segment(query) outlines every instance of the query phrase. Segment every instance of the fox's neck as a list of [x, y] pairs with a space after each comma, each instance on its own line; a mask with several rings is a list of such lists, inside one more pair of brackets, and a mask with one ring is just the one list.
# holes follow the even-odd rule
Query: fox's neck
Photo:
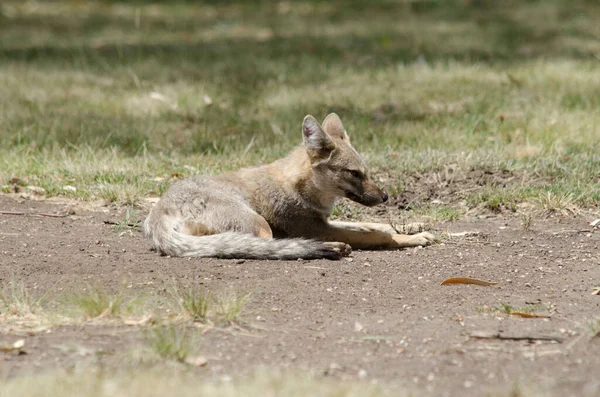
[[289, 191], [293, 191], [306, 202], [310, 203], [312, 207], [327, 216], [330, 214], [337, 197], [333, 192], [326, 191], [316, 183], [314, 172], [310, 159], [306, 151], [303, 147], [298, 147], [287, 156], [274, 162], [270, 166], [278, 170], [283, 176], [283, 183]]

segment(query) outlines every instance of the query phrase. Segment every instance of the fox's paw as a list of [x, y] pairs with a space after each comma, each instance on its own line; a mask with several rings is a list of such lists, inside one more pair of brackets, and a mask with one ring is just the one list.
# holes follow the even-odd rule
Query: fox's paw
[[414, 246], [427, 246], [435, 242], [435, 236], [432, 234], [428, 232], [420, 232], [422, 233], [418, 233], [411, 236], [414, 240]]
[[435, 240], [435, 236], [428, 232], [423, 232], [411, 235], [397, 234], [391, 235], [395, 245], [390, 245], [390, 247], [399, 247], [397, 248], [407, 247], [426, 246], [432, 244]]
[[352, 252], [351, 246], [345, 243], [341, 242], [324, 242], [323, 245], [327, 251], [334, 253], [333, 258], [338, 259], [342, 257], [347, 256]]

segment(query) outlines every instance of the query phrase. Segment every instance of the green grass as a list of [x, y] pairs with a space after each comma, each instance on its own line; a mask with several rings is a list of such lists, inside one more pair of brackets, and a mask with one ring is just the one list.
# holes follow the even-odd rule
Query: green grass
[[103, 318], [117, 318], [132, 312], [136, 306], [140, 303], [139, 299], [127, 297], [125, 293], [124, 285], [117, 293], [111, 293], [98, 286], [93, 286], [89, 285], [83, 291], [68, 298], [69, 303], [79, 312], [85, 317], [90, 319]]
[[512, 2], [509, 6], [456, 1], [440, 2], [346, 2], [342, 4], [318, 1], [268, 2], [145, 4], [121, 2], [3, 2], [0, 6], [0, 152], [0, 191], [15, 191], [10, 179], [17, 177], [29, 185], [44, 187], [47, 195], [137, 205], [143, 197], [159, 196], [174, 179], [198, 173], [213, 173], [270, 161], [282, 156], [301, 141], [300, 126], [305, 113], [322, 118], [330, 111], [339, 112], [356, 146], [389, 191], [399, 193], [403, 174], [434, 173], [453, 163], [458, 174], [473, 170], [508, 171], [516, 176], [507, 185], [485, 186], [465, 194], [469, 206], [482, 205], [492, 211], [513, 210], [519, 202], [532, 202], [547, 212], [566, 213], [577, 207], [597, 208], [600, 197], [598, 181], [600, 162], [600, 75], [599, 6], [594, 2], [580, 0], [567, 3], [559, 1]]
[[214, 303], [214, 299], [212, 293], [209, 291], [205, 291], [197, 285], [192, 285], [186, 288], [175, 285], [172, 290], [171, 294], [181, 312], [188, 316], [190, 316], [196, 321], [205, 321], [208, 317]]
[[[207, 324], [209, 329], [216, 325], [220, 326], [243, 325], [243, 315], [250, 298], [250, 294], [241, 294], [231, 290], [222, 291], [215, 294], [196, 285], [185, 287], [176, 284], [171, 290], [167, 300], [157, 298], [151, 294], [141, 294], [133, 293], [123, 285], [118, 291], [112, 292], [99, 286], [87, 285], [81, 292], [49, 297], [49, 290], [42, 294], [27, 288], [21, 282], [11, 281], [0, 288], [0, 323], [18, 329], [34, 329], [38, 332], [63, 325], [93, 323], [99, 320], [118, 320], [130, 326], [156, 325], [147, 335], [149, 340], [158, 344], [161, 338], [167, 343], [184, 348], [189, 335], [184, 326], [198, 322]], [[178, 325], [178, 329], [166, 329]]]
[[502, 302], [501, 302], [496, 305], [492, 307], [477, 308], [477, 311], [482, 312], [510, 314], [514, 313], [518, 313], [535, 314], [541, 312], [548, 312], [553, 311], [553, 307], [551, 306], [540, 304], [526, 304], [522, 306], [516, 306]]
[[215, 298], [214, 305], [214, 311], [218, 318], [220, 320], [226, 323], [232, 323], [240, 321], [240, 316], [244, 309], [250, 298], [250, 294], [240, 294], [230, 290], [229, 292], [221, 294]]
[[241, 316], [250, 299], [250, 294], [242, 294], [231, 290], [214, 294], [197, 285], [192, 285], [185, 287], [175, 284], [171, 290], [170, 294], [178, 312], [185, 317], [191, 318], [196, 322], [206, 322], [211, 323], [215, 322], [227, 324], [236, 323], [241, 321]]
[[532, 225], [533, 225], [533, 215], [530, 213], [524, 213], [522, 214], [521, 215], [521, 226], [525, 232], [530, 230]]
[[124, 220], [118, 221], [114, 224], [113, 229], [117, 232], [122, 233], [127, 232], [131, 233], [135, 229], [140, 227], [141, 221], [137, 220], [134, 220], [134, 218], [137, 214], [136, 210], [132, 208], [127, 208], [124, 215]]
[[162, 358], [182, 362], [184, 362], [194, 350], [197, 340], [197, 336], [189, 330], [181, 326], [177, 326], [173, 324], [163, 325], [160, 324], [149, 328], [144, 331], [146, 346], [154, 353]]
[[494, 188], [487, 186], [480, 191], [475, 193], [469, 198], [468, 202], [471, 206], [475, 206], [479, 204], [483, 205], [483, 207], [493, 212], [501, 212], [504, 210], [515, 212], [517, 208], [517, 203], [523, 199], [521, 192], [516, 189], [498, 188]]
[[456, 220], [461, 216], [462, 212], [460, 209], [455, 208], [444, 205], [434, 205], [430, 204], [428, 205], [416, 206], [410, 209], [415, 215], [425, 217], [430, 219], [434, 221], [452, 221]]
[[588, 321], [587, 326], [588, 331], [592, 338], [595, 338], [600, 336], [600, 317]]

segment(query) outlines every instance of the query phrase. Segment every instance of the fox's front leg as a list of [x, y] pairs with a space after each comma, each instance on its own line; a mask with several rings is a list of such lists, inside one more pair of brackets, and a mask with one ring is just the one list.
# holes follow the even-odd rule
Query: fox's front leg
[[396, 248], [426, 246], [434, 242], [435, 238], [431, 233], [423, 232], [412, 235], [397, 234], [391, 226], [388, 227], [395, 232], [393, 233], [384, 228], [385, 224], [352, 223], [348, 222], [331, 222], [320, 228], [316, 228], [315, 233], [317, 238], [327, 241], [339, 241], [349, 244], [352, 248], [357, 249]]

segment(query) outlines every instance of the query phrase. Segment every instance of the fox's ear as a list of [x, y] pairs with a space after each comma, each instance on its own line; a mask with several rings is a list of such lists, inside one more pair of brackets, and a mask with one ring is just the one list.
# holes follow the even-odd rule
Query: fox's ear
[[341, 139], [349, 139], [341, 120], [336, 113], [330, 113], [324, 120], [322, 125], [325, 132], [334, 138]]
[[321, 127], [317, 121], [313, 116], [308, 115], [304, 118], [302, 127], [303, 133], [303, 142], [311, 158], [315, 158], [322, 157], [329, 154], [335, 147], [334, 143], [325, 131]]

